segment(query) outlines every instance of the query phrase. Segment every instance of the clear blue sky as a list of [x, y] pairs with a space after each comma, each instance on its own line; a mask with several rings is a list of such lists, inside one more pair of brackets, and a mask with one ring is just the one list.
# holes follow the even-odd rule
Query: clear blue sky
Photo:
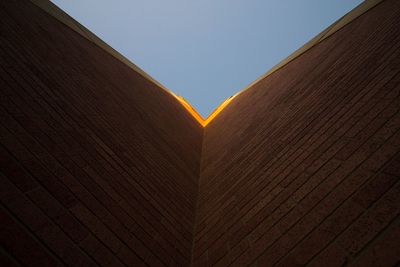
[[242, 89], [324, 29], [361, 2], [361, 0], [183, 0], [53, 0], [57, 5], [146, 72], [169, 89], [185, 98], [204, 118], [222, 101]]

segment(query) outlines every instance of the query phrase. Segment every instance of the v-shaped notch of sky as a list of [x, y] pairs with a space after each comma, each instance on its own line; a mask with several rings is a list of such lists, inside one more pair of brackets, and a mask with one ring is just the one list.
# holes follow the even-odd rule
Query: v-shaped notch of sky
[[77, 1], [51, 0], [58, 6], [166, 87], [187, 100], [204, 118], [225, 99], [236, 93], [256, 79], [353, 8], [362, 2], [362, 0], [192, 0], [81, 0]]

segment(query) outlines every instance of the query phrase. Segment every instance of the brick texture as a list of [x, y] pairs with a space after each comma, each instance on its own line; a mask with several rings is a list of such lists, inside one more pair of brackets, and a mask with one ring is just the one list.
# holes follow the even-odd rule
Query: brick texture
[[236, 97], [205, 129], [170, 94], [29, 1], [15, 0], [0, 2], [0, 266], [343, 266], [399, 266], [400, 255], [400, 2], [395, 0], [384, 1]]
[[193, 258], [193, 266], [341, 266], [345, 264], [359, 266], [394, 266], [399, 263], [398, 242], [394, 237], [398, 232], [400, 205], [399, 193], [400, 109], [400, 6], [399, 1], [384, 1], [299, 57], [237, 96], [205, 129], [202, 157]]
[[179, 266], [186, 266], [190, 264], [195, 206], [203, 129], [172, 96], [28, 1], [1, 1], [0, 8], [0, 71], [1, 95], [0, 120], [1, 220], [1, 242], [2, 258], [18, 265], [37, 266]]

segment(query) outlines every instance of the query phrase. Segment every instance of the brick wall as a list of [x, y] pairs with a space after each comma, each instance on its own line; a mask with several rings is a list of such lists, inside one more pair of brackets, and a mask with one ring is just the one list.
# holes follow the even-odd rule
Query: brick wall
[[400, 2], [395, 0], [383, 2], [293, 61], [238, 96], [205, 128], [193, 258], [195, 266], [339, 266], [347, 264], [357, 266], [393, 266], [399, 263], [400, 165], [400, 103], [399, 99], [400, 81]]
[[28, 266], [145, 266], [188, 266], [190, 258], [201, 145], [202, 128], [173, 97], [95, 45], [29, 2], [20, 0], [0, 2], [0, 142], [1, 260], [5, 265]]
[[26, 0], [0, 2], [0, 266], [343, 266], [394, 266], [400, 262], [400, 182], [400, 48], [400, 3], [395, 0], [386, 0], [238, 96], [204, 129], [191, 116], [174, 97], [125, 64]]

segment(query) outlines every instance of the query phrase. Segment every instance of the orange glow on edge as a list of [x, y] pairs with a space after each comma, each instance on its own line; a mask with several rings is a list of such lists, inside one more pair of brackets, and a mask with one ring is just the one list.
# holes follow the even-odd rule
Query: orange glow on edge
[[213, 112], [209, 114], [209, 115], [204, 121], [203, 125], [204, 127], [212, 121], [227, 105], [231, 102], [234, 97], [235, 96], [231, 96], [223, 101], [218, 107], [213, 110]]
[[204, 120], [198, 112], [186, 101], [183, 97], [174, 95], [176, 98], [184, 107], [204, 128]]
[[212, 121], [227, 105], [231, 102], [234, 97], [235, 96], [232, 96], [225, 100], [216, 108], [209, 115], [205, 120], [183, 97], [179, 96], [176, 95], [171, 92], [175, 97], [185, 108], [200, 124], [204, 127]]

